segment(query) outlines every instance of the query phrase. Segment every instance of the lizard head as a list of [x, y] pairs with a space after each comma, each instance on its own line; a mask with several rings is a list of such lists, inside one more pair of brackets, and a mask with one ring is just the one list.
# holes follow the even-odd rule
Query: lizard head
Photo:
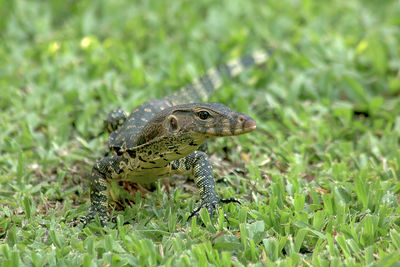
[[207, 138], [211, 137], [239, 135], [253, 131], [256, 127], [256, 122], [249, 116], [245, 114], [233, 111], [221, 103], [208, 103], [206, 104], [202, 103], [200, 104], [190, 104], [178, 106], [175, 106], [171, 113], [166, 117], [165, 124], [169, 129], [170, 132], [183, 133], [188, 133], [194, 135], [201, 135]]
[[200, 144], [208, 138], [223, 136], [227, 136], [238, 135], [253, 131], [256, 127], [256, 122], [249, 116], [245, 114], [233, 111], [221, 103], [195, 103], [175, 106], [165, 109], [153, 117], [147, 124], [139, 135], [137, 140], [137, 146], [159, 138], [172, 138], [176, 137], [185, 138], [185, 140], [192, 140], [196, 144]]

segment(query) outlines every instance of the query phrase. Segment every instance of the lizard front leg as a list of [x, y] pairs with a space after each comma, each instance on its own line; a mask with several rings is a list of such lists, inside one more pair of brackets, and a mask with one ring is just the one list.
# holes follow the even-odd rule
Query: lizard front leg
[[207, 154], [201, 151], [196, 151], [183, 158], [173, 161], [172, 166], [172, 170], [176, 173], [180, 174], [191, 173], [194, 175], [194, 180], [196, 185], [199, 189], [200, 197], [200, 205], [196, 209], [192, 211], [188, 219], [189, 219], [198, 213], [202, 208], [206, 208], [208, 211], [211, 218], [213, 212], [220, 203], [240, 202], [234, 199], [221, 199], [217, 194], [215, 188], [215, 184], [212, 165], [209, 161]]
[[78, 218], [80, 222], [85, 225], [94, 218], [97, 214], [103, 226], [109, 219], [108, 209], [109, 193], [109, 180], [112, 179], [113, 174], [117, 174], [121, 173], [120, 162], [124, 160], [121, 156], [114, 156], [112, 157], [106, 157], [102, 159], [97, 160], [92, 170], [90, 177], [90, 198], [91, 204], [89, 213], [84, 217]]

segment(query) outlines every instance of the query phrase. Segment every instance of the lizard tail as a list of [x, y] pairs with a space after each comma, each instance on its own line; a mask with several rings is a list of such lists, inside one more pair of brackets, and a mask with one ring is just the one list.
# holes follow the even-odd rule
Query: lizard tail
[[224, 75], [231, 78], [236, 76], [249, 66], [261, 64], [269, 60], [270, 52], [266, 51], [257, 51], [248, 56], [238, 59], [233, 60], [217, 68], [213, 68], [207, 71], [207, 73], [199, 78], [181, 88], [175, 93], [167, 97], [167, 99], [172, 105], [176, 105], [188, 103], [193, 103], [206, 101], [212, 93], [222, 85]]

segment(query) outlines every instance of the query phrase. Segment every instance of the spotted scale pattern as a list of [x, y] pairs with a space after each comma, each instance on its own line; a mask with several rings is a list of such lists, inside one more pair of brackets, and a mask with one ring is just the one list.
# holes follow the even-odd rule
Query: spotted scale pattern
[[220, 203], [237, 202], [237, 200], [231, 199], [220, 199], [215, 190], [215, 183], [213, 173], [213, 169], [211, 164], [208, 158], [207, 154], [201, 151], [196, 151], [183, 158], [176, 160], [172, 162], [172, 172], [178, 174], [192, 174], [196, 185], [199, 189], [200, 199], [200, 203], [198, 207], [192, 213], [190, 217], [194, 215], [198, 211], [202, 208], [206, 208], [208, 211], [211, 218], [213, 212]]
[[[150, 120], [158, 113], [166, 108], [182, 104], [203, 102], [208, 100], [209, 96], [217, 89], [221, 86], [224, 77], [232, 78], [236, 76], [246, 68], [255, 64], [262, 64], [268, 60], [270, 52], [264, 51], [258, 51], [240, 59], [233, 60], [217, 68], [210, 69], [206, 74], [183, 87], [173, 94], [161, 99], [153, 99], [144, 103], [138, 107], [131, 113], [129, 117], [125, 117], [123, 125], [117, 122], [107, 119], [106, 123], [119, 126], [115, 131], [110, 134], [109, 141], [109, 148], [113, 150], [122, 150], [136, 146], [135, 139], [137, 135]], [[122, 111], [118, 108], [118, 113], [114, 115], [120, 123]], [[111, 118], [110, 114], [108, 117]]]
[[[265, 62], [268, 58], [268, 53], [258, 52], [242, 59], [232, 61], [216, 69], [211, 69], [203, 76], [184, 87], [174, 94], [161, 99], [153, 99], [136, 108], [128, 117], [124, 111], [119, 108], [110, 113], [105, 123], [105, 130], [112, 131], [109, 138], [109, 147], [113, 155], [97, 160], [90, 175], [91, 203], [90, 211], [87, 216], [79, 218], [80, 222], [87, 223], [97, 215], [103, 224], [108, 221], [109, 217], [107, 206], [110, 199], [109, 193], [111, 181], [126, 180], [142, 184], [150, 183], [173, 174], [192, 174], [200, 193], [200, 205], [192, 212], [191, 216], [195, 215], [202, 208], [206, 208], [211, 215], [214, 209], [221, 203], [237, 202], [233, 199], [220, 199], [216, 193], [212, 167], [206, 154], [197, 150], [206, 140], [212, 137], [244, 134], [255, 129], [255, 123], [252, 118], [244, 114], [233, 111], [219, 103], [202, 104], [197, 102], [206, 100], [211, 93], [222, 84], [223, 76], [234, 77], [248, 66]], [[207, 111], [210, 115], [209, 119], [203, 121], [197, 117], [200, 111]]]

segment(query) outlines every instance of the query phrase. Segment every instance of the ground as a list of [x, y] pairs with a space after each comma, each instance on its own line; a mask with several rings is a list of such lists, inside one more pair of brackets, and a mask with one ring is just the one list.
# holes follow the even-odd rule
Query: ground
[[[0, 266], [140, 265], [194, 266], [294, 265], [314, 266], [367, 265], [391, 266], [400, 260], [400, 2], [393, 0], [377, 1], [355, 0], [314, 1], [310, 0], [252, 1], [229, 0], [217, 1], [48, 1], [0, 0], [0, 9], [0, 255]], [[93, 137], [100, 132], [106, 113], [119, 105], [128, 111], [152, 97], [160, 97], [172, 92], [212, 67], [244, 54], [271, 46], [277, 48], [269, 63], [249, 70], [223, 86], [211, 99], [238, 111], [250, 114], [257, 122], [257, 131], [245, 135], [215, 140], [209, 146], [217, 180], [217, 193], [224, 198], [235, 197], [241, 199], [241, 205], [227, 204], [210, 221], [205, 211], [199, 220], [185, 221], [199, 198], [193, 182], [183, 176], [159, 183], [149, 194], [125, 184], [126, 194], [132, 200], [114, 205], [117, 221], [102, 229], [96, 222], [83, 229], [69, 224], [74, 217], [85, 214], [89, 206], [88, 175], [95, 160], [105, 154], [107, 136]]]

